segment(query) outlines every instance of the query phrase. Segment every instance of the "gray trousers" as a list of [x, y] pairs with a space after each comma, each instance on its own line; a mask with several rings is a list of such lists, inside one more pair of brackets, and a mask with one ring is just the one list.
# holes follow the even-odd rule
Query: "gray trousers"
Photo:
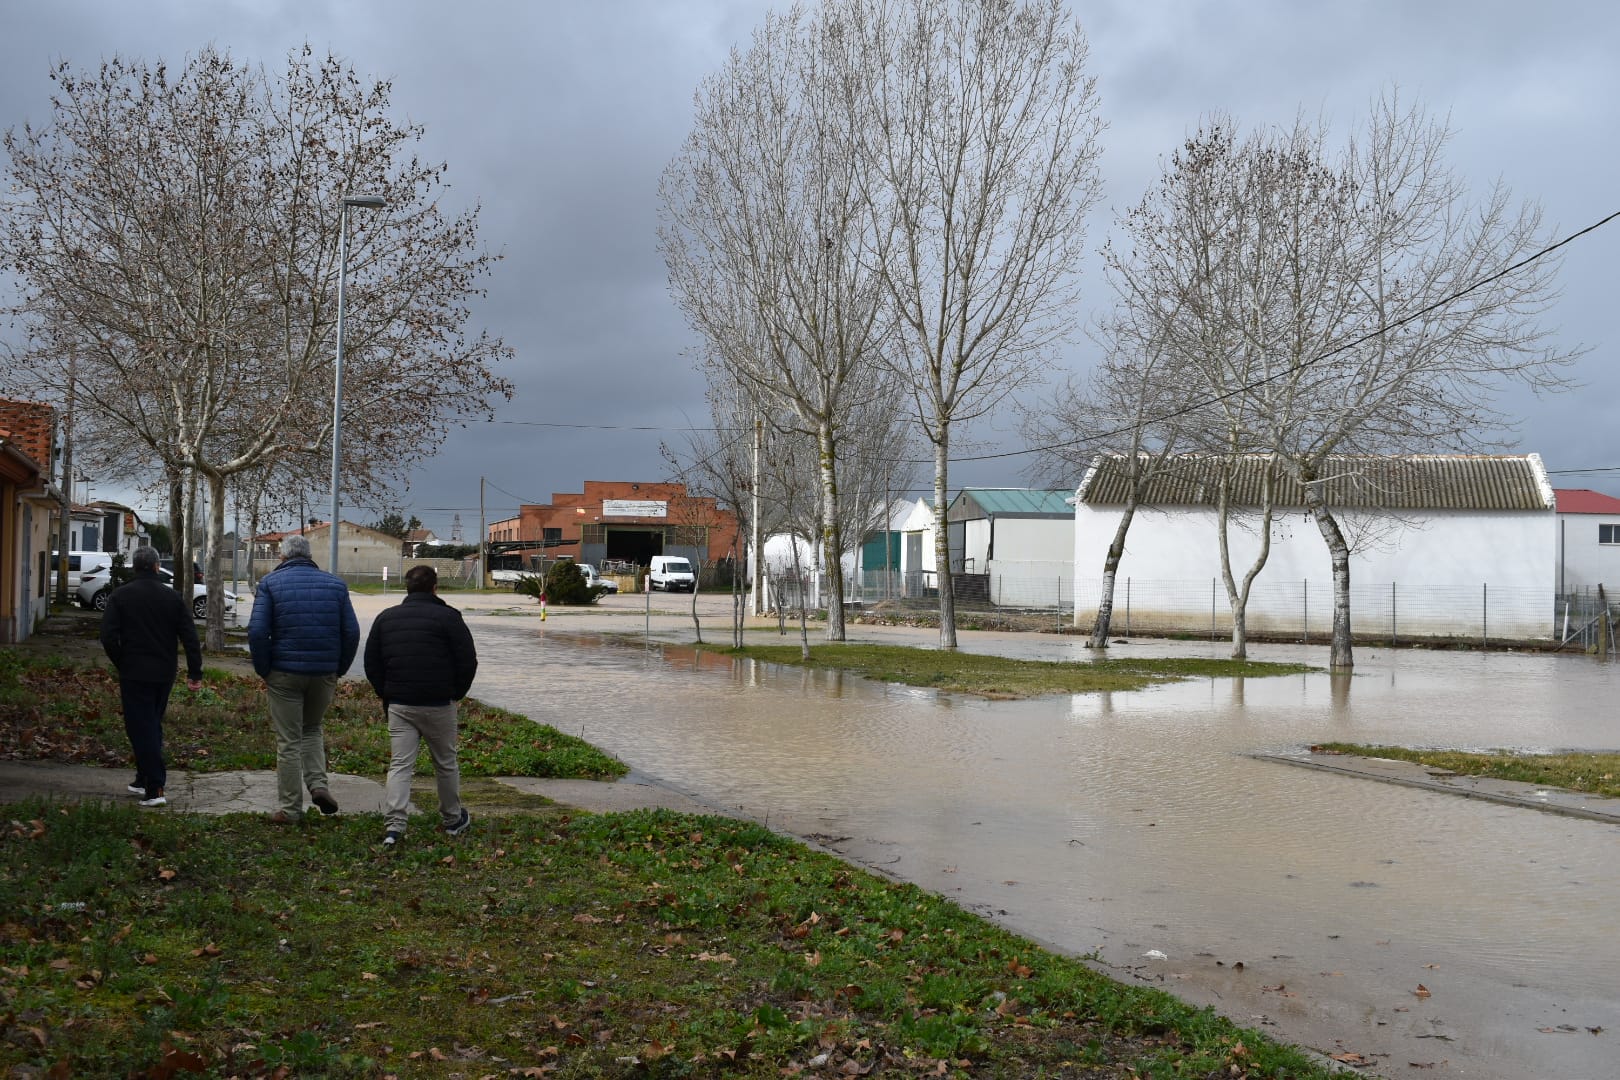
[[447, 828], [458, 823], [462, 807], [459, 794], [459, 768], [457, 756], [458, 706], [454, 703], [443, 706], [418, 706], [390, 704], [388, 712], [391, 758], [386, 781], [384, 813], [386, 831], [405, 832], [410, 803], [412, 778], [421, 742], [426, 741], [434, 769], [441, 821]]
[[277, 736], [277, 788], [279, 809], [291, 815], [302, 814], [305, 805], [304, 791], [328, 787], [322, 722], [335, 692], [337, 675], [304, 675], [272, 670], [266, 678], [269, 713]]

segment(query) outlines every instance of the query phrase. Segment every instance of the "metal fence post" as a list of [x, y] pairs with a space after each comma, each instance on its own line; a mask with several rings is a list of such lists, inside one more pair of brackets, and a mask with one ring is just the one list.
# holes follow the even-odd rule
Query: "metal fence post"
[[1393, 580], [1391, 583], [1391, 645], [1393, 649], [1397, 646], [1397, 597], [1396, 584]]
[[1302, 594], [1303, 602], [1302, 642], [1308, 644], [1308, 579], [1302, 579], [1303, 592]]
[[1482, 648], [1486, 648], [1488, 637], [1488, 583], [1482, 583], [1482, 638], [1481, 640]]
[[1216, 579], [1212, 577], [1211, 584], [1211, 623], [1210, 632], [1212, 642], [1216, 637]]
[[1126, 618], [1127, 628], [1126, 633], [1127, 637], [1131, 637], [1131, 578], [1127, 577], [1126, 600]]

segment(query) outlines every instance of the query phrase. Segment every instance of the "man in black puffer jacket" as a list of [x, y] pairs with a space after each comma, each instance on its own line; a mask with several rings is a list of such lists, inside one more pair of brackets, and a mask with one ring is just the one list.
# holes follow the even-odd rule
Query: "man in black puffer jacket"
[[457, 754], [457, 703], [466, 696], [476, 673], [477, 659], [473, 641], [460, 613], [436, 595], [437, 573], [431, 565], [412, 566], [405, 576], [407, 595], [399, 606], [382, 611], [374, 621], [364, 651], [364, 673], [383, 702], [390, 726], [391, 759], [386, 781], [384, 846], [394, 847], [405, 833], [414, 770], [420, 742], [426, 741], [434, 767], [442, 826], [453, 837], [470, 827], [470, 814], [460, 802]]
[[140, 547], [132, 554], [133, 579], [113, 591], [102, 616], [100, 643], [117, 670], [126, 728], [136, 762], [136, 778], [129, 788], [145, 807], [165, 806], [166, 768], [163, 751], [163, 718], [177, 672], [178, 642], [185, 644], [188, 687], [194, 691], [201, 688], [202, 654], [189, 600], [161, 581], [157, 573], [159, 558], [154, 548]]

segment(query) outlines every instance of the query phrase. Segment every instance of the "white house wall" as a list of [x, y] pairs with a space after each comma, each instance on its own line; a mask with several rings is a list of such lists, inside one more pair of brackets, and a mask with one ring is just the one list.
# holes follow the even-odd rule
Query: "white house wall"
[[[1537, 638], [1552, 634], [1551, 584], [1555, 571], [1555, 515], [1551, 512], [1434, 511], [1402, 524], [1386, 524], [1380, 535], [1351, 554], [1352, 624], [1357, 634], [1379, 634], [1385, 627], [1404, 636], [1476, 636], [1487, 630], [1492, 637]], [[1116, 627], [1127, 602], [1131, 617], [1145, 627], [1173, 623], [1220, 632], [1229, 627], [1213, 508], [1177, 508], [1170, 510], [1139, 510], [1128, 534], [1114, 594]], [[1329, 554], [1317, 526], [1300, 510], [1276, 516], [1268, 562], [1256, 580], [1246, 612], [1251, 632], [1324, 634], [1330, 623], [1332, 583]], [[1121, 514], [1118, 507], [1077, 506], [1074, 546], [1077, 625], [1089, 626], [1094, 619], [1104, 560]], [[1234, 573], [1239, 577], [1260, 548], [1257, 534], [1235, 527], [1229, 531]], [[1340, 519], [1348, 534], [1375, 518], [1346, 514]]]
[[1600, 584], [1608, 595], [1620, 594], [1620, 544], [1599, 544], [1599, 525], [1611, 525], [1620, 531], [1620, 515], [1608, 516], [1597, 514], [1559, 514], [1558, 519], [1558, 545], [1562, 559], [1562, 575], [1555, 574], [1554, 588], [1566, 592], [1595, 591]]

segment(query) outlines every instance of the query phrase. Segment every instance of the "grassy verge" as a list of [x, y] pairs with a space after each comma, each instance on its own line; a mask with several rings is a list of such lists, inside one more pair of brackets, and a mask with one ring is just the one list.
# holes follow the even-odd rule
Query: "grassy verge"
[[[125, 765], [129, 760], [128, 740], [124, 731], [116, 676], [105, 667], [0, 649], [0, 756], [104, 765]], [[199, 771], [275, 768], [275, 741], [261, 680], [206, 668], [204, 689], [194, 694], [178, 684], [165, 719], [165, 746], [169, 768]], [[459, 758], [463, 776], [510, 776], [604, 778], [624, 775], [627, 767], [583, 741], [516, 714], [468, 699], [462, 707]], [[388, 761], [388, 732], [376, 693], [365, 682], [341, 681], [324, 725], [330, 769], [337, 772], [381, 776]], [[417, 766], [420, 773], [432, 773], [425, 750]]]
[[1021, 660], [968, 653], [871, 644], [823, 644], [812, 646], [809, 661], [803, 660], [800, 645], [743, 646], [699, 646], [712, 651], [767, 662], [846, 670], [875, 680], [973, 694], [991, 698], [1023, 698], [1051, 694], [1134, 690], [1160, 683], [1198, 677], [1253, 677], [1295, 674], [1317, 670], [1307, 665], [1192, 658], [1105, 659], [1075, 662]]
[[1475, 752], [1416, 749], [1343, 743], [1326, 743], [1313, 747], [1313, 751], [1404, 760], [1457, 774], [1522, 782], [1620, 799], [1620, 753], [1562, 753], [1534, 754], [1505, 751]]
[[0, 834], [0, 891], [8, 898], [0, 933], [0, 1070], [56, 1070], [49, 1075], [414, 1076], [676, 1076], [885, 1075], [1326, 1078], [1305, 1056], [1156, 991], [1120, 985], [920, 890], [863, 873], [749, 823], [655, 812], [571, 817], [562, 811], [484, 819], [455, 841], [417, 829], [397, 851], [376, 846], [375, 818], [359, 814], [274, 830], [248, 815], [209, 819], [102, 804], [70, 805], [15, 803]]

